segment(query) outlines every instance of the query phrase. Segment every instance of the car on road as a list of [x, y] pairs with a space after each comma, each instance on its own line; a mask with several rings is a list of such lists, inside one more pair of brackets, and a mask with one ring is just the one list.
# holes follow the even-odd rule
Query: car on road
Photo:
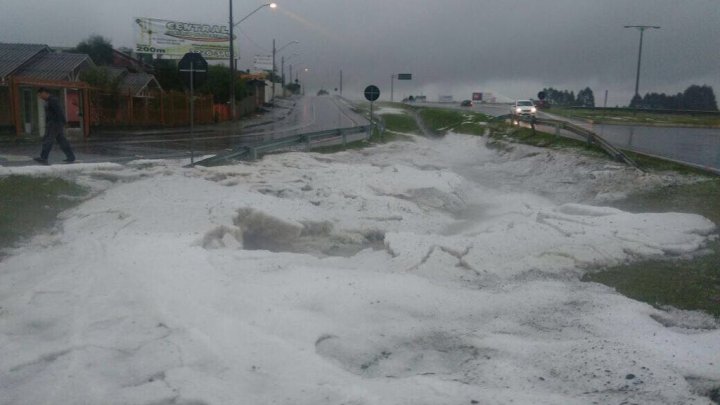
[[511, 115], [528, 116], [535, 116], [537, 109], [533, 101], [529, 100], [517, 100], [511, 108]]
[[463, 100], [460, 105], [463, 107], [471, 107], [473, 106], [473, 102], [470, 100]]

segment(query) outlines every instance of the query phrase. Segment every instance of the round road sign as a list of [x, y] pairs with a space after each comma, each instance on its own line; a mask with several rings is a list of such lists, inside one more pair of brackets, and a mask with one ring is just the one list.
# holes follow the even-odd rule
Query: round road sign
[[181, 78], [187, 87], [190, 87], [190, 79], [192, 74], [193, 87], [199, 87], [206, 81], [208, 68], [208, 64], [201, 54], [197, 53], [186, 53], [178, 63], [178, 67]]
[[364, 92], [365, 98], [369, 101], [374, 101], [378, 99], [380, 95], [380, 91], [378, 87], [374, 85], [370, 85], [365, 88]]

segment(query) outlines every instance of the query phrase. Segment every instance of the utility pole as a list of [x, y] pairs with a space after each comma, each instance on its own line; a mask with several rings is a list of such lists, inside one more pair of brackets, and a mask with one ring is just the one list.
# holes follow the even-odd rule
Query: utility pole
[[605, 91], [603, 107], [606, 108], [607, 106], [608, 92], [607, 88]]
[[275, 90], [275, 80], [276, 64], [275, 60], [276, 52], [276, 43], [275, 39], [273, 39], [272, 58], [272, 72], [271, 76], [272, 84], [272, 96], [271, 101], [274, 106]]
[[235, 72], [234, 49], [233, 43], [234, 37], [233, 7], [233, 0], [229, 0], [229, 56], [230, 80], [230, 99], [231, 121], [235, 121], [236, 118], [235, 113]]
[[394, 82], [395, 76], [393, 73], [391, 76], [391, 102], [393, 102], [394, 98]]
[[624, 28], [637, 28], [640, 32], [640, 40], [639, 47], [637, 68], [636, 75], [636, 80], [634, 98], [639, 96], [639, 83], [641, 63], [642, 52], [644, 31], [648, 29], [660, 29], [660, 26], [636, 25], [630, 25], [628, 26], [624, 26]]
[[344, 71], [340, 70], [340, 86], [339, 88], [340, 96], [342, 96], [343, 88], [343, 72]]
[[283, 90], [285, 86], [284, 61], [285, 62], [284, 54], [281, 58], [281, 86]]

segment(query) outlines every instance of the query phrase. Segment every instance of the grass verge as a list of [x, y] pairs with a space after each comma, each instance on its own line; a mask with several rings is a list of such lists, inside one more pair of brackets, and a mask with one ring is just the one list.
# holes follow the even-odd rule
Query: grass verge
[[[710, 253], [690, 259], [656, 260], [643, 261], [604, 269], [585, 275], [584, 281], [601, 283], [614, 288], [623, 295], [657, 306], [670, 305], [680, 309], [705, 311], [720, 318], [720, 240], [710, 241], [707, 247]], [[673, 186], [634, 195], [610, 205], [631, 212], [680, 212], [700, 214], [720, 225], [720, 178], [708, 176], [706, 180], [691, 184]], [[601, 148], [583, 142], [525, 128], [498, 123], [491, 125], [489, 146], [504, 147], [513, 142], [556, 149], [571, 149], [576, 152], [599, 157], [607, 157]], [[670, 170], [689, 175], [707, 175], [701, 171], [660, 159], [629, 153], [630, 157], [647, 170], [662, 171]], [[430, 117], [430, 123], [435, 130], [445, 127], [457, 127], [459, 113], [427, 109], [421, 112], [423, 119]], [[457, 132], [476, 134], [486, 130], [487, 126], [476, 124], [475, 130]]]
[[[657, 306], [670, 305], [681, 309], [694, 310], [702, 310], [720, 318], [720, 240], [711, 241], [708, 247], [711, 253], [688, 260], [655, 260], [638, 262], [610, 268], [587, 274], [582, 280], [602, 283], [612, 287], [625, 296]], [[720, 179], [715, 178], [693, 184], [673, 186], [631, 196], [611, 205], [629, 212], [683, 212], [703, 215], [720, 225]]]
[[0, 249], [9, 247], [41, 230], [50, 226], [55, 220], [60, 212], [78, 204], [79, 200], [87, 194], [87, 190], [76, 184], [62, 179], [51, 177], [36, 177], [13, 175], [0, 178]]
[[669, 114], [645, 112], [636, 112], [620, 110], [616, 111], [600, 110], [568, 109], [569, 108], [551, 108], [546, 112], [553, 114], [566, 117], [590, 120], [599, 124], [631, 124], [654, 125], [681, 125], [707, 127], [716, 127], [720, 126], [720, 115]]
[[445, 134], [449, 132], [453, 132], [474, 135], [482, 135], [486, 132], [487, 124], [492, 118], [484, 114], [474, 112], [458, 110], [431, 108], [419, 108], [419, 113], [421, 118], [432, 131], [439, 134]]
[[413, 133], [417, 134], [420, 133], [420, 128], [418, 127], [414, 117], [408, 114], [384, 114], [382, 116], [385, 126], [386, 131], [398, 132], [401, 133]]

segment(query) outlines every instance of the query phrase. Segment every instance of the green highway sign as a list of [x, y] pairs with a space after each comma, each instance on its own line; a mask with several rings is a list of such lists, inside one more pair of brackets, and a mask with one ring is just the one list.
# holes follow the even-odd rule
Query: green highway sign
[[400, 73], [397, 75], [397, 79], [400, 80], [412, 80], [412, 74], [408, 73]]

